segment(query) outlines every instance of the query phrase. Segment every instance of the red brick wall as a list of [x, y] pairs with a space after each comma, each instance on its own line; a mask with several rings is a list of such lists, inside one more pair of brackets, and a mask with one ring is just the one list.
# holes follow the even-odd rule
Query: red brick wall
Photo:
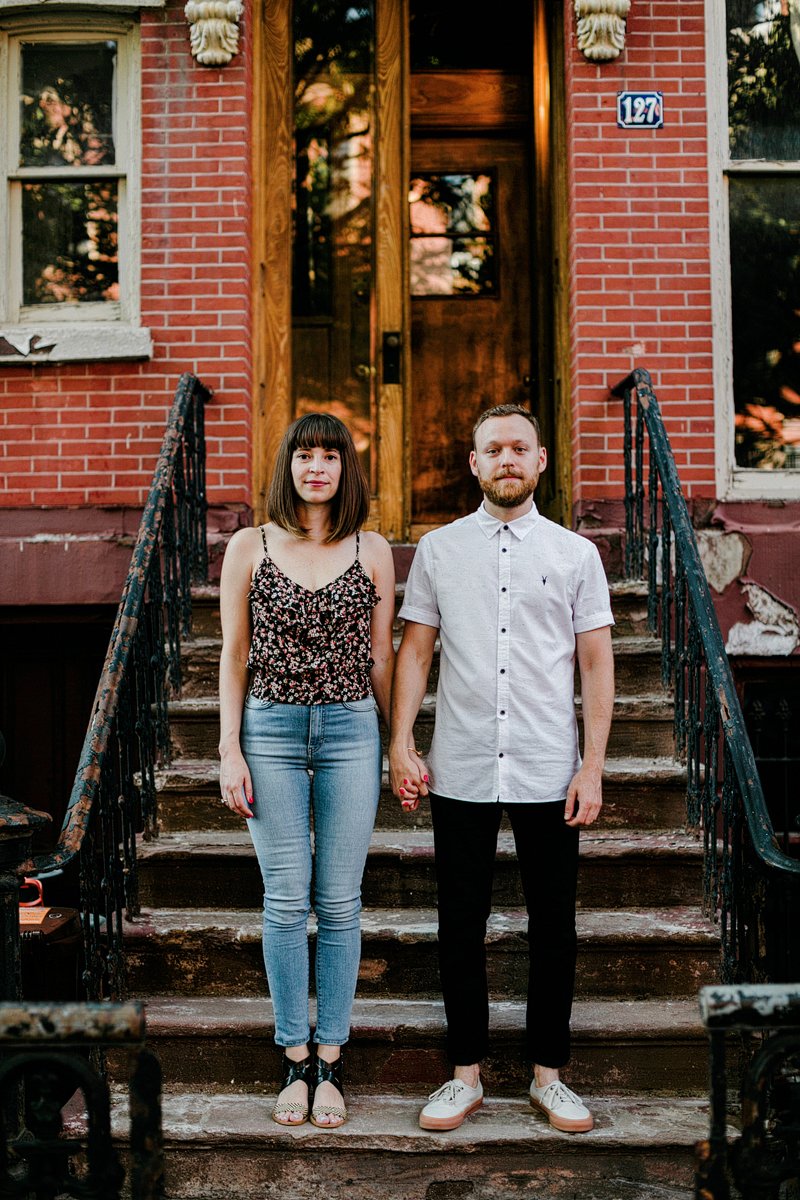
[[[619, 58], [603, 65], [592, 64], [577, 50], [573, 4], [565, 4], [568, 144], [571, 212], [571, 292], [574, 494], [576, 502], [619, 497], [622, 474], [621, 405], [608, 399], [608, 386], [638, 365], [651, 371], [685, 490], [697, 496], [715, 495], [714, 475], [711, 294], [705, 66], [705, 17], [703, 0], [634, 0], [629, 16], [626, 47]], [[658, 90], [664, 93], [664, 129], [631, 131], [616, 128], [616, 96], [620, 90]]]
[[149, 362], [0, 368], [0, 507], [43, 505], [140, 505], [149, 484], [177, 379], [184, 370], [195, 371], [217, 395], [207, 414], [209, 496], [214, 503], [251, 501], [249, 443], [251, 363], [250, 312], [250, 129], [248, 21], [242, 22], [242, 53], [223, 69], [199, 66], [191, 56], [183, 5], [170, 3], [165, 10], [142, 12], [142, 221], [141, 322], [153, 332], [154, 356]]

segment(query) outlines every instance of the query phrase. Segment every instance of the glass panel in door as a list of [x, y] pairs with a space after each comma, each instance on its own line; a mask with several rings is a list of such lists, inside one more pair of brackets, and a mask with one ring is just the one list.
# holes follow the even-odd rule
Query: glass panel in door
[[292, 336], [293, 415], [328, 410], [343, 419], [352, 432], [374, 494], [377, 490], [375, 330], [374, 260], [376, 101], [374, 4], [354, 4], [348, 0], [295, 0], [293, 19], [294, 69]]

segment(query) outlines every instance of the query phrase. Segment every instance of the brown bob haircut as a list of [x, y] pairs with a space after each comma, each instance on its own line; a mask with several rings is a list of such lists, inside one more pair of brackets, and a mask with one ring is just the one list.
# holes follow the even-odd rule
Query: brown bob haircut
[[267, 514], [270, 521], [298, 537], [307, 539], [308, 531], [301, 526], [298, 517], [298, 499], [291, 473], [291, 464], [295, 450], [320, 448], [339, 452], [342, 466], [340, 483], [331, 505], [332, 527], [325, 543], [342, 540], [358, 530], [368, 518], [370, 503], [369, 487], [357, 455], [352, 436], [343, 422], [333, 415], [324, 413], [310, 413], [299, 418], [289, 427], [280, 444], [267, 501]]
[[482, 424], [489, 419], [517, 415], [524, 417], [532, 426], [536, 434], [537, 445], [541, 446], [541, 439], [540, 426], [537, 418], [531, 411], [517, 404], [502, 404], [489, 409], [481, 413], [474, 425], [472, 433], [473, 443], [475, 449], [475, 435]]

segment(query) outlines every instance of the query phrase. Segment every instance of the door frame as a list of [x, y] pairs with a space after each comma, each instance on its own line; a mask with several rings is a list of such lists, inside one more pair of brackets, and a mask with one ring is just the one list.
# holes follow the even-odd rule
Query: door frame
[[[252, 30], [252, 289], [253, 381], [251, 412], [253, 511], [257, 523], [265, 519], [267, 489], [281, 439], [292, 417], [291, 213], [293, 108], [291, 43], [291, 0], [254, 0]], [[410, 300], [408, 282], [408, 221], [406, 195], [410, 156], [408, 40], [408, 0], [376, 0], [376, 280], [375, 285], [376, 327], [378, 496], [373, 499], [369, 528], [377, 528], [391, 541], [402, 542], [410, 537], [411, 421]], [[554, 498], [547, 514], [569, 525], [572, 516], [568, 238], [563, 0], [533, 0], [533, 160], [534, 234], [538, 263], [533, 340], [537, 364], [536, 383], [552, 394], [553, 427], [548, 432]], [[384, 384], [381, 351], [382, 333], [397, 330], [402, 332], [401, 384]]]

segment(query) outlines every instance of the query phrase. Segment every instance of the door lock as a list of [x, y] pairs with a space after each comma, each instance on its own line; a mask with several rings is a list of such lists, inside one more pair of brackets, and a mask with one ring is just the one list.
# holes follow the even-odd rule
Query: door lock
[[401, 384], [402, 345], [402, 334], [397, 331], [383, 333], [382, 346], [383, 378], [383, 384]]

